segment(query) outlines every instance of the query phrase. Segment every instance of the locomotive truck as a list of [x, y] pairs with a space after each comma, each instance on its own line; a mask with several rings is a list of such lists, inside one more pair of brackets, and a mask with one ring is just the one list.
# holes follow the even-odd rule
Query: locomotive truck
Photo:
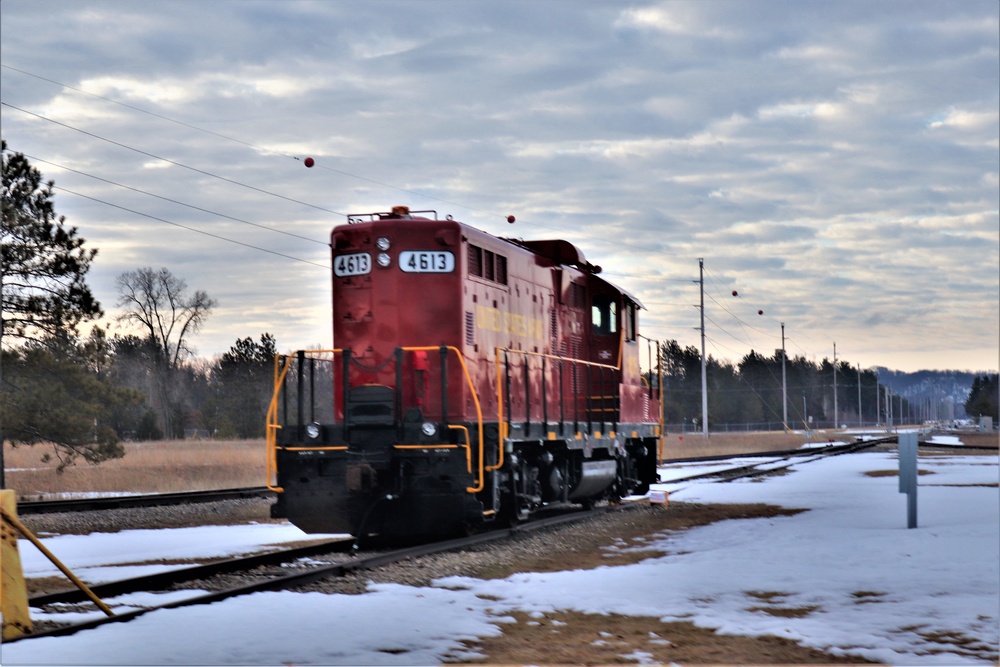
[[267, 418], [268, 486], [278, 494], [271, 516], [287, 518], [306, 533], [347, 533], [358, 536], [428, 537], [462, 533], [494, 523], [513, 524], [543, 508], [573, 503], [587, 505], [646, 492], [655, 475], [661, 428], [658, 382], [639, 371], [643, 340], [652, 364], [651, 341], [639, 335], [640, 300], [604, 279], [576, 246], [564, 240], [525, 240], [501, 238], [436, 213], [396, 207], [390, 211], [354, 215], [331, 231], [334, 349], [301, 351], [276, 357], [274, 394]]

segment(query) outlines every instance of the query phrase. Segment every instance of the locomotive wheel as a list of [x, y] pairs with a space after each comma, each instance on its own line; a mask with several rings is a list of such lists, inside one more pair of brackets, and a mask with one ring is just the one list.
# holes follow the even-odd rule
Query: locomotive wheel
[[502, 507], [501, 512], [503, 523], [508, 526], [512, 527], [527, 519], [530, 513], [529, 509], [521, 506], [524, 501], [522, 495], [517, 491], [524, 474], [522, 463], [516, 468], [510, 467], [506, 476], [508, 484], [502, 497]]
[[639, 480], [638, 467], [636, 460], [629, 457], [619, 459], [619, 468], [618, 479], [616, 480], [617, 494], [622, 498], [633, 495], [645, 495], [649, 490], [649, 483]]

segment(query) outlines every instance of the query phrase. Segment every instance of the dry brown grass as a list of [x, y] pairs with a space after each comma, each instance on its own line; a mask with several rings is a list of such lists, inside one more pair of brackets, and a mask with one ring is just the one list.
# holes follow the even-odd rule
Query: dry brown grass
[[263, 440], [216, 441], [212, 440], [186, 440], [125, 443], [125, 458], [106, 461], [98, 465], [81, 463], [68, 467], [61, 473], [56, 472], [57, 461], [42, 462], [43, 455], [52, 451], [51, 447], [43, 445], [13, 448], [7, 443], [5, 451], [6, 487], [16, 490], [20, 499], [31, 500], [57, 493], [151, 493], [259, 486], [265, 484], [265, 446]]
[[827, 442], [831, 440], [852, 442], [854, 437], [833, 431], [816, 432], [812, 434], [778, 431], [766, 432], [710, 433], [707, 437], [700, 433], [688, 433], [682, 434], [668, 433], [665, 439], [663, 455], [666, 458], [683, 458], [722, 455], [791, 449], [811, 443]]
[[614, 614], [586, 614], [574, 611], [555, 611], [543, 613], [504, 612], [503, 635], [462, 642], [466, 650], [474, 650], [483, 657], [469, 659], [466, 654], [454, 661], [445, 656], [445, 663], [520, 665], [528, 664], [545, 665], [726, 664], [863, 664], [871, 662], [857, 656], [834, 656], [795, 644], [790, 640], [773, 636], [745, 637], [716, 633], [688, 622], [666, 622], [654, 617], [637, 617]]
[[957, 435], [964, 445], [972, 447], [992, 447], [997, 448], [1000, 444], [1000, 434], [995, 433], [962, 433]]
[[[668, 433], [665, 439], [663, 458], [682, 458], [759, 452], [764, 451], [791, 449], [807, 445], [832, 441], [845, 442], [854, 442], [854, 434], [834, 430], [807, 433], [777, 431], [767, 432], [710, 433], [707, 437], [699, 433]], [[970, 447], [999, 447], [1000, 437], [997, 433], [977, 433], [956, 433], [962, 443]]]

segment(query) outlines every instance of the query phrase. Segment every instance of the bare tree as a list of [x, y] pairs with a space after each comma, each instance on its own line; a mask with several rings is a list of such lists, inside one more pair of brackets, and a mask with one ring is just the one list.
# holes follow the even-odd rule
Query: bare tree
[[116, 280], [119, 296], [118, 305], [124, 309], [117, 319], [136, 325], [145, 332], [144, 339], [152, 349], [152, 357], [148, 359], [150, 375], [147, 391], [148, 402], [155, 412], [164, 435], [169, 438], [183, 436], [186, 406], [190, 398], [184, 390], [184, 376], [181, 364], [187, 354], [191, 352], [188, 342], [190, 336], [197, 332], [217, 302], [201, 289], [188, 296], [186, 282], [165, 268], [157, 270], [146, 267], [122, 273]]
[[189, 298], [186, 294], [187, 282], [175, 276], [166, 267], [155, 271], [151, 266], [121, 273], [116, 280], [119, 296], [118, 306], [125, 310], [117, 319], [140, 326], [155, 344], [168, 368], [176, 369], [183, 357], [191, 351], [188, 345], [188, 337], [197, 332], [217, 303], [205, 291], [197, 290]]

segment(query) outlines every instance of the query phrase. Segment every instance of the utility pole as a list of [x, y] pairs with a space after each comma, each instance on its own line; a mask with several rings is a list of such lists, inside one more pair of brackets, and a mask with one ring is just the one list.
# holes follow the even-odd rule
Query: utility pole
[[887, 427], [891, 429], [893, 425], [892, 418], [892, 408], [891, 393], [890, 389], [887, 385], [885, 388], [885, 405], [886, 421]]
[[783, 424], [786, 431], [789, 429], [788, 423], [787, 400], [786, 356], [785, 345], [785, 326], [783, 322], [781, 323], [782, 353], [782, 391], [783, 413]]
[[859, 363], [858, 365], [858, 407], [859, 427], [863, 427], [862, 396], [861, 387], [862, 377], [862, 373], [861, 368]]
[[834, 403], [834, 429], [836, 429], [839, 422], [838, 415], [838, 404], [837, 381], [837, 361], [836, 344], [834, 341], [833, 346], [833, 381]]
[[701, 377], [702, 399], [702, 431], [705, 436], [708, 436], [707, 380], [705, 342], [705, 317], [704, 294], [704, 270], [703, 266], [704, 262], [703, 258], [699, 258], [699, 263], [700, 307], [701, 357]]

